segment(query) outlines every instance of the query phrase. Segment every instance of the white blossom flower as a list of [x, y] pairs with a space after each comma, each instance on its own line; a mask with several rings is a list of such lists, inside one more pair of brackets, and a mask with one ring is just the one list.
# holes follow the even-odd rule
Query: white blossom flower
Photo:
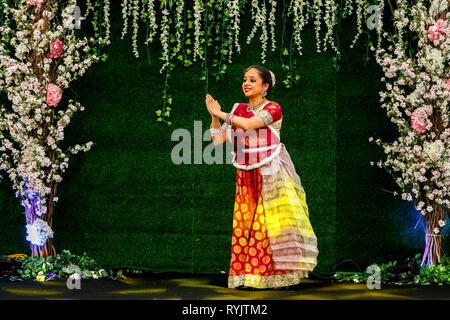
[[49, 225], [48, 226], [47, 222], [41, 219], [37, 218], [32, 224], [27, 224], [26, 228], [27, 230], [27, 235], [26, 240], [30, 241], [31, 243], [39, 246], [43, 246], [47, 240], [47, 239], [52, 238], [53, 238], [53, 232]]
[[438, 141], [434, 141], [430, 142], [426, 141], [423, 148], [424, 152], [431, 160], [432, 161], [437, 161], [442, 155], [445, 149], [444, 143], [440, 140], [436, 140]]

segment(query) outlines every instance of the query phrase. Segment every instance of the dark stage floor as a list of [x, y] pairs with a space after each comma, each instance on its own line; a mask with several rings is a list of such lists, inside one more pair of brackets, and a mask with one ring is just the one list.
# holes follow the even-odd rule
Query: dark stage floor
[[302, 284], [277, 290], [267, 289], [243, 290], [227, 288], [227, 275], [158, 274], [136, 275], [127, 275], [127, 279], [114, 280], [110, 279], [81, 280], [81, 289], [68, 290], [65, 280], [53, 280], [45, 282], [40, 282], [32, 280], [18, 281], [11, 281], [6, 278], [0, 279], [0, 300], [13, 299], [72, 299], [79, 300], [102, 299], [118, 299], [122, 300], [131, 299], [169, 300], [261, 300], [308, 300], [351, 299], [450, 299], [450, 288], [435, 286], [430, 287], [402, 286], [383, 286], [378, 290], [369, 290], [364, 283], [339, 283], [317, 278], [304, 279]]

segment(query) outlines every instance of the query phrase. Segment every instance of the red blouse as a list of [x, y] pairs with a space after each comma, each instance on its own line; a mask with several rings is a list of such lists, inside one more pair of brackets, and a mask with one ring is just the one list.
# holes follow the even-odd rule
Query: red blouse
[[248, 104], [239, 104], [234, 111], [233, 114], [240, 117], [251, 118], [258, 115], [267, 125], [257, 129], [252, 129], [244, 130], [233, 125], [231, 127], [231, 132], [228, 136], [234, 146], [234, 156], [233, 165], [239, 168], [250, 170], [259, 167], [268, 162], [278, 153], [281, 147], [278, 132], [273, 128], [269, 127], [271, 123], [280, 120], [282, 116], [281, 106], [275, 102], [269, 101], [262, 109], [255, 113], [254, 111], [247, 112]]

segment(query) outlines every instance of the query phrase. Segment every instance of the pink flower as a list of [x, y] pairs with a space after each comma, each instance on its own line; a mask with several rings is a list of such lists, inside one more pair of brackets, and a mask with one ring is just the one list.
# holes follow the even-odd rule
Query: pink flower
[[440, 37], [440, 31], [439, 33], [435, 25], [431, 26], [430, 26], [428, 30], [428, 37], [430, 41], [439, 41]]
[[439, 32], [442, 32], [443, 29], [446, 23], [447, 22], [442, 19], [440, 19], [436, 21], [436, 24], [435, 24]]
[[50, 106], [57, 106], [62, 97], [61, 90], [59, 87], [51, 83], [46, 85], [47, 93], [47, 104]]
[[33, 27], [37, 27], [35, 26], [39, 27], [39, 28], [42, 32], [43, 23], [44, 25], [44, 21], [45, 20], [41, 19], [39, 20], [33, 24]]
[[440, 40], [441, 34], [442, 33], [445, 37], [446, 38], [448, 37], [446, 33], [445, 32], [444, 28], [446, 24], [446, 21], [442, 19], [440, 19], [436, 21], [434, 25], [430, 26], [428, 30], [428, 37], [430, 41], [437, 42]]
[[47, 56], [49, 58], [59, 58], [62, 52], [62, 42], [58, 39], [57, 39], [50, 45], [51, 49], [51, 53], [48, 53]]
[[34, 5], [39, 6], [46, 0], [27, 0], [27, 3], [30, 5]]
[[446, 81], [447, 89], [448, 90], [450, 91], [450, 79], [449, 77]]
[[425, 116], [426, 118], [426, 113], [424, 109], [423, 108], [419, 108], [415, 110], [411, 116], [411, 124], [415, 131], [419, 133], [423, 133], [425, 130], [426, 126], [424, 122]]

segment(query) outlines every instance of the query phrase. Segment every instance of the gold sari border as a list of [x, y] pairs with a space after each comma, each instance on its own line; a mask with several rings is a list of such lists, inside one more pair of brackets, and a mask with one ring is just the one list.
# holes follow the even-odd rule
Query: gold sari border
[[246, 286], [257, 288], [266, 288], [281, 287], [286, 286], [295, 285], [300, 283], [302, 278], [308, 278], [308, 271], [298, 270], [290, 273], [278, 274], [266, 276], [250, 274], [234, 275], [233, 276], [229, 275], [228, 280], [228, 288], [234, 288], [241, 285]]

